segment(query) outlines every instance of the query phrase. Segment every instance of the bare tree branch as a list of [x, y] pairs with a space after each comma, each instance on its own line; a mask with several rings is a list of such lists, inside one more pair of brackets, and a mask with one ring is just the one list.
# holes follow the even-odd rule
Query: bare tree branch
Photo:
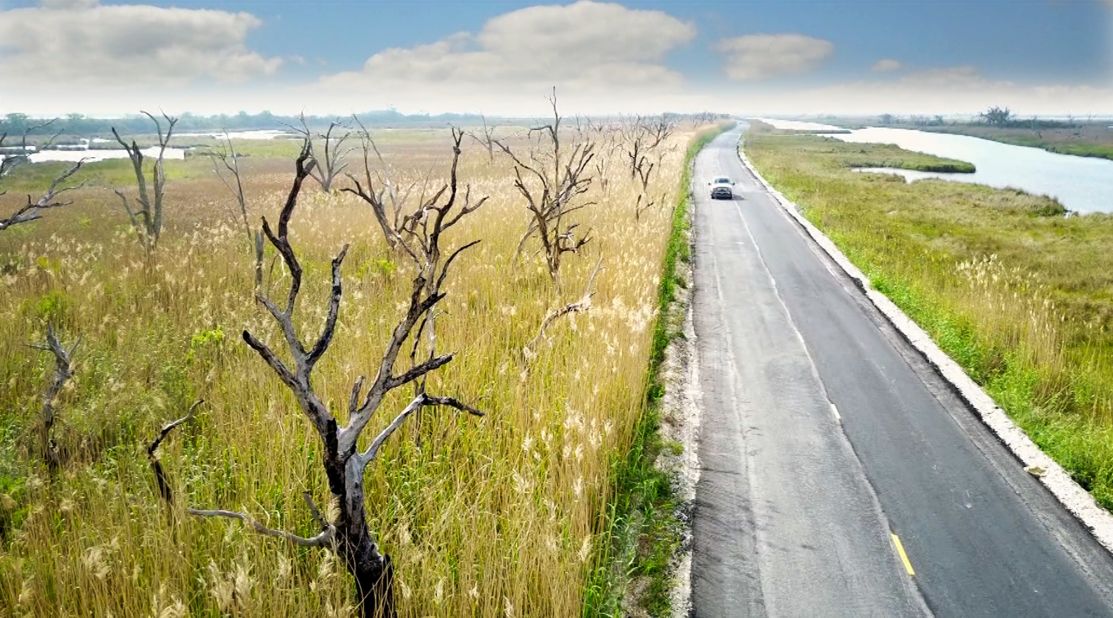
[[127, 197], [119, 190], [114, 190], [122, 202], [125, 211], [143, 249], [149, 256], [156, 250], [161, 233], [163, 218], [163, 201], [165, 190], [164, 156], [172, 137], [173, 131], [178, 119], [163, 113], [162, 117], [167, 123], [165, 133], [160, 120], [148, 112], [142, 111], [155, 125], [158, 142], [158, 152], [152, 171], [152, 191], [148, 191], [147, 183], [143, 166], [144, 157], [142, 150], [134, 139], [129, 143], [123, 139], [113, 126], [111, 130], [118, 143], [125, 149], [131, 162], [137, 185], [136, 208], [132, 208]]
[[[0, 219], [0, 232], [16, 225], [33, 221], [41, 218], [43, 210], [68, 206], [73, 202], [56, 201], [59, 196], [82, 187], [84, 183], [72, 185], [66, 183], [87, 161], [83, 158], [53, 178], [47, 190], [37, 198], [27, 195], [26, 204], [8, 216]], [[30, 162], [31, 147], [27, 143], [30, 134], [54, 123], [57, 119], [51, 119], [25, 128], [16, 153], [3, 155], [0, 159], [0, 181], [18, 167]], [[58, 131], [39, 146], [40, 150], [49, 147], [62, 131]], [[0, 147], [3, 147], [8, 134], [3, 132], [0, 136]], [[0, 190], [0, 196], [6, 195], [6, 191]]]
[[[322, 531], [314, 537], [305, 537], [284, 531], [264, 526], [247, 513], [220, 509], [201, 509], [190, 507], [184, 508], [188, 514], [199, 517], [219, 517], [236, 519], [251, 527], [253, 531], [262, 535], [281, 539], [296, 545], [308, 547], [332, 547], [336, 529], [325, 520], [307, 492], [303, 495], [315, 519], [322, 524]], [[165, 503], [171, 507], [174, 502], [173, 491], [158, 455], [158, 449], [161, 444], [174, 429], [192, 419], [197, 408], [202, 404], [204, 400], [197, 400], [190, 408], [186, 415], [164, 425], [147, 449], [149, 464], [155, 476], [159, 493]]]
[[80, 341], [76, 342], [68, 351], [57, 337], [52, 325], [48, 324], [45, 343], [32, 345], [33, 348], [51, 353], [54, 358], [55, 366], [49, 383], [42, 397], [42, 408], [38, 419], [39, 453], [52, 475], [61, 464], [61, 455], [53, 436], [53, 431], [57, 418], [56, 400], [66, 384], [73, 376], [72, 356]]
[[158, 490], [161, 497], [168, 505], [172, 505], [174, 500], [173, 493], [164, 470], [158, 457], [157, 450], [165, 438], [177, 427], [192, 419], [197, 408], [205, 402], [202, 398], [192, 404], [185, 416], [165, 424], [152, 442], [148, 445], [147, 452], [149, 464], [155, 476]]
[[383, 445], [404, 423], [409, 417], [424, 407], [437, 406], [447, 406], [477, 416], [483, 416], [482, 412], [475, 408], [462, 403], [452, 397], [443, 397], [431, 396], [424, 393], [419, 393], [394, 419], [391, 423], [376, 436], [366, 450], [360, 454], [361, 460], [368, 463], [374, 460]]
[[289, 532], [267, 527], [261, 524], [247, 513], [220, 509], [206, 509], [186, 508], [188, 514], [200, 517], [220, 517], [240, 520], [246, 525], [251, 527], [253, 531], [262, 535], [281, 539], [296, 545], [306, 547], [329, 547], [334, 543], [335, 527], [331, 525], [313, 537], [304, 537]]
[[[211, 150], [205, 153], [210, 159], [214, 173], [234, 197], [238, 208], [239, 219], [244, 229], [249, 244], [253, 243], [254, 233], [248, 220], [245, 193], [239, 166], [239, 155], [236, 151], [229, 133], [224, 131], [225, 142], [220, 150]], [[233, 217], [237, 213], [233, 212]]]
[[546, 150], [531, 149], [528, 163], [503, 142], [495, 139], [495, 144], [512, 159], [515, 167], [515, 187], [525, 199], [530, 218], [526, 233], [519, 245], [518, 254], [529, 237], [538, 237], [544, 251], [549, 275], [559, 290], [560, 284], [559, 272], [564, 254], [577, 252], [590, 241], [590, 231], [578, 237], [575, 231], [577, 225], [566, 220], [568, 214], [587, 204], [574, 205], [574, 199], [588, 191], [593, 179], [586, 171], [595, 156], [595, 142], [585, 137], [574, 145], [566, 159], [561, 152], [561, 117], [558, 111], [555, 87], [549, 99], [554, 117], [551, 123], [530, 129], [530, 135], [539, 134], [547, 145]]
[[32, 197], [28, 194], [26, 204], [7, 217], [0, 220], [0, 232], [16, 225], [36, 220], [42, 217], [41, 211], [70, 205], [72, 202], [56, 201], [60, 195], [81, 188], [85, 184], [67, 185], [66, 181], [76, 173], [82, 167], [86, 160], [81, 159], [52, 180], [48, 190], [37, 199], [33, 201]]

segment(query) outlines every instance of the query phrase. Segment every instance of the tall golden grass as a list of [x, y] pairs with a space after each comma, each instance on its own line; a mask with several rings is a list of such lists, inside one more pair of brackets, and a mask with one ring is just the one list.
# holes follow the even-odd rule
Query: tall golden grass
[[[206, 399], [196, 419], [164, 444], [161, 456], [181, 499], [197, 506], [241, 509], [268, 525], [308, 534], [317, 532], [301, 497], [303, 490], [328, 503], [315, 434], [273, 372], [239, 340], [241, 329], [280, 337], [252, 299], [252, 249], [226, 209], [230, 199], [211, 178], [171, 183], [167, 197], [167, 227], [155, 261], [145, 265], [142, 252], [105, 192], [84, 191], [77, 204], [0, 241], [0, 536], [0, 614], [44, 616], [347, 615], [352, 609], [352, 587], [344, 568], [325, 551], [294, 548], [224, 520], [167, 519], [142, 450], [163, 422], [180, 415], [195, 398]], [[401, 615], [571, 616], [579, 612], [608, 497], [612, 461], [622, 456], [641, 410], [660, 266], [671, 212], [659, 207], [634, 220], [635, 189], [619, 151], [603, 152], [611, 187], [604, 194], [596, 184], [585, 199], [598, 203], [580, 212], [596, 239], [563, 267], [564, 295], [557, 295], [538, 255], [513, 256], [527, 217], [504, 158], [491, 164], [479, 146], [465, 150], [459, 177], [491, 201], [453, 230], [448, 246], [483, 239], [455, 265], [438, 323], [438, 351], [457, 351], [457, 359], [431, 377], [430, 391], [458, 396], [488, 413], [480, 420], [431, 411], [397, 435], [367, 474], [370, 524], [396, 565], [396, 594]], [[408, 292], [411, 267], [388, 250], [368, 208], [347, 194], [313, 192], [303, 197], [290, 233], [307, 272], [299, 309], [301, 326], [315, 332], [324, 319], [328, 262], [344, 242], [353, 244], [344, 268], [345, 292], [335, 342], [317, 368], [315, 387], [326, 401], [343, 401], [357, 375], [371, 373]], [[39, 340], [49, 319], [68, 343], [80, 338], [74, 380], [61, 398], [58, 441], [70, 460], [53, 480], [27, 448], [50, 362], [26, 345]], [[399, 178], [444, 177], [450, 155], [446, 132], [393, 141], [383, 153]], [[579, 297], [591, 270], [602, 257], [592, 309], [554, 323], [529, 366], [520, 353], [551, 308]], [[290, 180], [260, 161], [248, 166], [248, 190], [253, 214], [275, 216]], [[695, 129], [680, 130], [666, 147], [652, 190], [672, 205], [685, 145]], [[281, 267], [268, 262], [271, 280], [280, 287]]]

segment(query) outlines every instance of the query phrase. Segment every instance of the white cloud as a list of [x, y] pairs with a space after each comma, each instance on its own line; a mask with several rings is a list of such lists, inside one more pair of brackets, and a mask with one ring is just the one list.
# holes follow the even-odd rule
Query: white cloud
[[67, 9], [88, 8], [98, 4], [98, 0], [40, 0], [40, 5], [46, 8], [57, 9]]
[[817, 67], [834, 52], [834, 46], [830, 41], [799, 34], [757, 34], [724, 39], [717, 43], [716, 50], [725, 56], [725, 71], [730, 78], [742, 81], [763, 79], [807, 72]]
[[153, 87], [188, 84], [196, 80], [238, 81], [254, 76], [275, 73], [282, 59], [265, 57], [249, 49], [245, 42], [248, 32], [261, 24], [260, 20], [248, 13], [235, 13], [217, 10], [195, 10], [139, 5], [100, 5], [94, 0], [44, 0], [40, 7], [0, 10], [0, 45], [5, 59], [0, 65], [0, 81], [10, 88], [57, 92], [69, 88], [100, 90], [118, 88]]
[[361, 70], [325, 76], [319, 85], [339, 97], [352, 96], [358, 92], [384, 104], [417, 107], [448, 97], [464, 109], [497, 100], [496, 106], [507, 107], [512, 101], [536, 107], [549, 86], [557, 85], [562, 92], [588, 96], [613, 96], [634, 95], [634, 89], [660, 92], [680, 85], [683, 76], [662, 64], [665, 56], [672, 50], [694, 39], [695, 27], [662, 11], [629, 9], [621, 5], [583, 0], [569, 5], [546, 5], [529, 7], [492, 17], [478, 33], [462, 32], [429, 44], [383, 50], [370, 57]]
[[903, 67], [902, 63], [897, 60], [889, 58], [885, 58], [877, 61], [872, 67], [872, 71], [877, 72], [891, 72], [899, 70]]

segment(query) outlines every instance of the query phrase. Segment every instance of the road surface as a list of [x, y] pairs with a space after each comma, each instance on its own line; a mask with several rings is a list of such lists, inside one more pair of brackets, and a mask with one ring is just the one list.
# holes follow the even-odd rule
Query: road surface
[[[744, 168], [735, 151], [741, 127], [719, 137], [698, 155], [695, 165], [695, 320], [702, 396], [699, 480], [694, 521], [692, 599], [695, 616], [1113, 616], [1113, 559], [977, 419], [949, 387]], [[710, 201], [705, 183], [721, 174], [737, 181], [735, 201]]]

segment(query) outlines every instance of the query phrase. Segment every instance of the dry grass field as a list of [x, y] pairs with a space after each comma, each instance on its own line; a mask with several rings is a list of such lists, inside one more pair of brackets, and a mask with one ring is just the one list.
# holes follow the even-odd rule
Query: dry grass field
[[[328, 500], [317, 436], [275, 374], [240, 339], [244, 327], [273, 341], [282, 337], [253, 296], [253, 249], [232, 215], [233, 196], [196, 161], [168, 162], [167, 227], [156, 256], [147, 264], [114, 195], [103, 185], [75, 192], [73, 205], [0, 234], [0, 609], [0, 615], [147, 616], [315, 616], [351, 614], [353, 586], [343, 566], [326, 550], [298, 548], [254, 533], [236, 521], [167, 516], [143, 451], [163, 423], [182, 415], [194, 400], [205, 399], [195, 419], [169, 438], [160, 451], [180, 501], [196, 506], [244, 510], [267, 525], [312, 536], [317, 529], [301, 497], [306, 490], [323, 506]], [[615, 462], [624, 455], [643, 406], [660, 271], [686, 145], [696, 129], [683, 126], [668, 142], [651, 191], [664, 197], [635, 222], [636, 190], [621, 150], [600, 145], [608, 190], [595, 183], [584, 199], [595, 203], [576, 214], [596, 238], [563, 266], [563, 293], [555, 290], [534, 245], [517, 261], [513, 253], [528, 220], [508, 160], [466, 141], [459, 178], [490, 202], [451, 231], [446, 247], [483, 240], [455, 263], [438, 320], [438, 350], [457, 352], [456, 360], [430, 376], [430, 390], [458, 397], [487, 413], [482, 419], [431, 409], [397, 434], [367, 473], [369, 523], [394, 561], [400, 615], [574, 616], [581, 612], [585, 586], [598, 555]], [[310, 188], [293, 218], [291, 237], [305, 268], [298, 326], [314, 333], [325, 318], [329, 262], [343, 243], [353, 244], [342, 271], [345, 289], [335, 341], [317, 369], [315, 387], [326, 403], [343, 402], [356, 376], [372, 373], [409, 292], [412, 266], [388, 248], [368, 207], [352, 195]], [[28, 345], [41, 342], [49, 321], [66, 344], [78, 341], [74, 378], [61, 395], [56, 439], [66, 461], [53, 479], [30, 447], [53, 359]], [[429, 177], [431, 187], [443, 183], [451, 155], [448, 131], [413, 130], [382, 141], [383, 157], [397, 180]], [[289, 188], [294, 158], [278, 158], [271, 144], [246, 144], [245, 177], [251, 217], [275, 216]], [[590, 311], [556, 321], [530, 363], [521, 354], [549, 310], [579, 298], [597, 259], [602, 265]], [[285, 274], [271, 252], [266, 260], [268, 288], [284, 295]], [[110, 163], [89, 172], [106, 186], [120, 177]], [[22, 195], [0, 197], [0, 213], [13, 209]], [[396, 411], [406, 404], [400, 393], [383, 408]], [[35, 179], [15, 177], [13, 187], [32, 186]], [[371, 431], [391, 420], [379, 416]]]

